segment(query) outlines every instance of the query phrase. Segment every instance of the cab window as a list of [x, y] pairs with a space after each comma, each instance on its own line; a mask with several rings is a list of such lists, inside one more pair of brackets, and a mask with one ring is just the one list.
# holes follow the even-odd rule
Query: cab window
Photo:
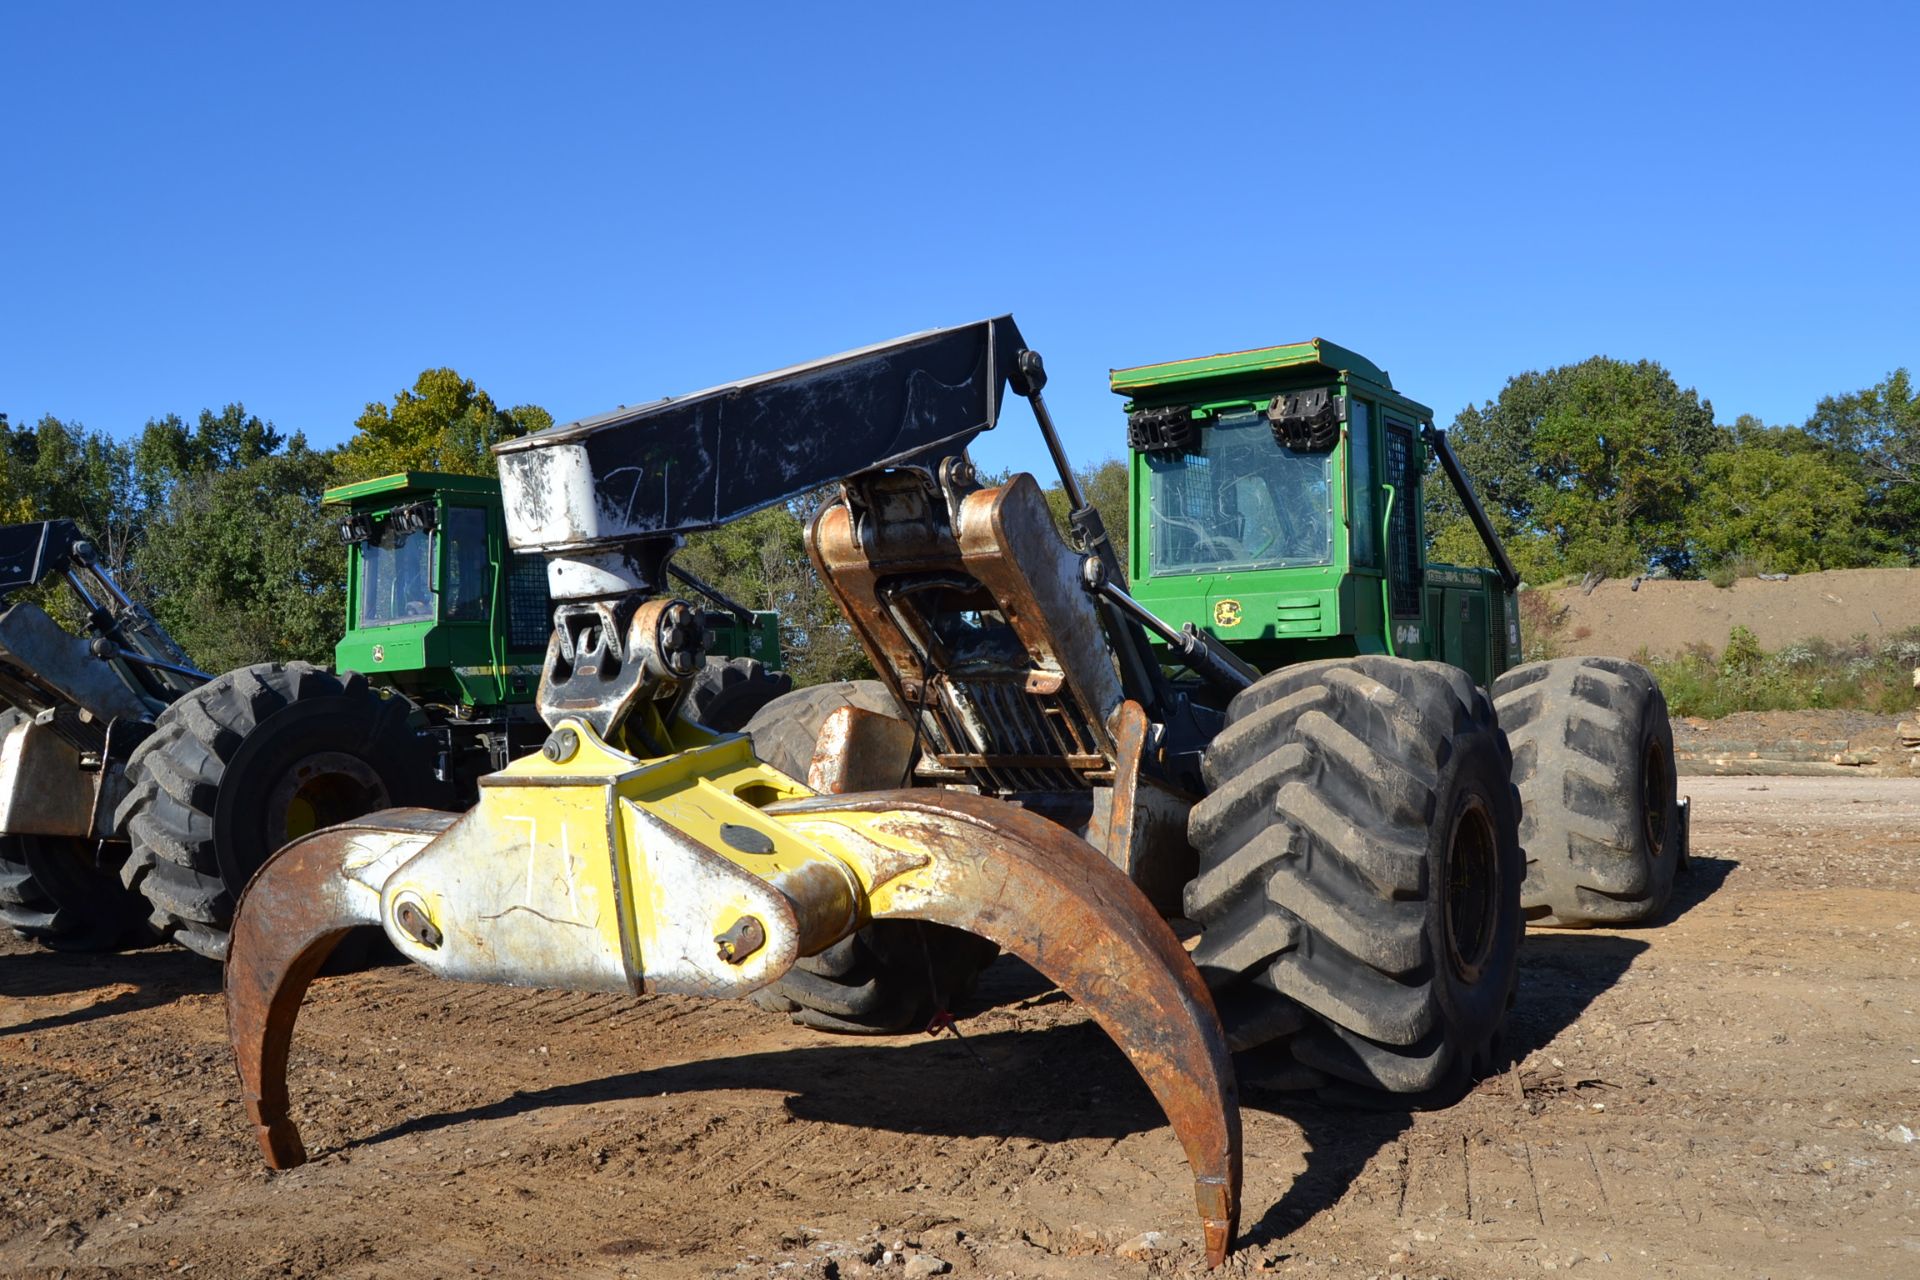
[[1379, 493], [1374, 472], [1370, 403], [1358, 399], [1350, 401], [1347, 464], [1350, 490], [1350, 548], [1353, 567], [1378, 569], [1380, 532], [1376, 501]]
[[491, 595], [492, 575], [487, 542], [487, 512], [481, 508], [454, 507], [447, 511], [444, 532], [447, 542], [446, 581], [446, 620], [455, 622], [487, 620]]
[[376, 522], [374, 534], [366, 543], [362, 552], [360, 626], [380, 626], [431, 620], [435, 615], [437, 599], [432, 586], [433, 533], [422, 530], [402, 533], [396, 520], [384, 519]]
[[1298, 453], [1277, 443], [1265, 416], [1256, 410], [1223, 413], [1203, 431], [1195, 451], [1178, 457], [1149, 456], [1149, 563], [1153, 574], [1184, 573], [1328, 564], [1332, 556], [1329, 454]]

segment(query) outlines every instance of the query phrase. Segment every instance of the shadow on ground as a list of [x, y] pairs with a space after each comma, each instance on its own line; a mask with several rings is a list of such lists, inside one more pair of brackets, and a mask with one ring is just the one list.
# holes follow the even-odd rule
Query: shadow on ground
[[1656, 928], [1673, 921], [1699, 905], [1718, 891], [1740, 864], [1735, 858], [1696, 856], [1690, 858], [1687, 868], [1676, 875], [1669, 907], [1650, 927]]
[[92, 991], [113, 991], [107, 997], [23, 1021], [0, 1025], [0, 1036], [41, 1032], [162, 1005], [184, 995], [217, 993], [221, 986], [221, 966], [187, 951], [167, 945], [122, 952], [86, 953], [37, 950], [0, 957], [0, 998], [57, 1002], [62, 997], [80, 997]]
[[[1442, 1108], [1460, 1098], [1413, 1099], [1413, 1105], [1387, 1095], [1328, 1095], [1264, 1092], [1256, 1087], [1247, 1090], [1242, 1104], [1284, 1116], [1300, 1126], [1306, 1140], [1306, 1167], [1278, 1200], [1253, 1217], [1259, 1206], [1250, 1205], [1241, 1238], [1249, 1248], [1280, 1240], [1341, 1199], [1378, 1152], [1398, 1140], [1411, 1125], [1416, 1111]], [[1515, 1006], [1509, 1016], [1500, 1062], [1503, 1071], [1549, 1042], [1580, 1017], [1591, 1002], [1617, 982], [1649, 944], [1641, 939], [1610, 934], [1532, 931], [1524, 938]]]
[[[349, 1143], [349, 1148], [555, 1108], [582, 1107], [659, 1095], [735, 1089], [779, 1091], [796, 1117], [837, 1125], [954, 1137], [1017, 1137], [1052, 1143], [1084, 1138], [1119, 1139], [1166, 1123], [1149, 1090], [1107, 1037], [1092, 1022], [1072, 1022], [1035, 1030], [880, 1043], [824, 1038], [816, 1046], [689, 1062], [518, 1093], [479, 1106], [418, 1117]], [[1300, 1126], [1306, 1140], [1306, 1168], [1275, 1203], [1245, 1205], [1241, 1244], [1253, 1247], [1280, 1239], [1340, 1199], [1378, 1151], [1399, 1139], [1420, 1107], [1376, 1098], [1367, 1106], [1263, 1088], [1258, 1063], [1241, 1062], [1243, 1107], [1278, 1114]], [[1515, 1061], [1551, 1040], [1624, 973], [1648, 943], [1614, 934], [1535, 934], [1528, 936], [1506, 1050]], [[1066, 999], [1019, 961], [1004, 958], [986, 975], [978, 998], [997, 1005], [1040, 1005]]]

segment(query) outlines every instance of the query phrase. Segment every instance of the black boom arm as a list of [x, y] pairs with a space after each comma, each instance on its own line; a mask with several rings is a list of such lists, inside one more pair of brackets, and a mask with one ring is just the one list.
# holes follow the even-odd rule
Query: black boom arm
[[[1006, 385], [1024, 343], [1010, 315], [962, 326], [928, 331], [688, 395], [594, 417], [495, 447], [510, 539], [516, 549], [538, 551], [560, 561], [578, 557], [638, 588], [659, 589], [659, 581], [634, 582], [629, 575], [647, 567], [619, 562], [617, 552], [713, 528], [863, 471], [958, 453], [997, 421]], [[556, 596], [569, 596], [564, 571], [555, 580]], [[585, 588], [574, 599], [613, 593]], [[589, 573], [576, 585], [591, 589]]]
[[1423, 425], [1423, 437], [1438, 458], [1443, 469], [1461, 498], [1469, 518], [1484, 544], [1502, 580], [1503, 589], [1509, 593], [1515, 592], [1521, 581], [1471, 484], [1446, 438], [1445, 432], [1428, 423]]

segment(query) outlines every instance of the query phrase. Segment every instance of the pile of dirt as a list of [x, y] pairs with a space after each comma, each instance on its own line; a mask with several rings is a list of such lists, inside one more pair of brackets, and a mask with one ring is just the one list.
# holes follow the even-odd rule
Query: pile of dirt
[[1768, 651], [1814, 637], [1841, 643], [1861, 634], [1874, 641], [1920, 624], [1920, 569], [1853, 569], [1804, 574], [1777, 581], [1745, 578], [1724, 589], [1705, 581], [1642, 580], [1636, 588], [1627, 580], [1603, 580], [1589, 594], [1576, 585], [1548, 589], [1557, 616], [1556, 646], [1561, 655], [1635, 657], [1643, 650], [1653, 658], [1674, 657], [1696, 643], [1722, 650], [1734, 626], [1745, 626]]

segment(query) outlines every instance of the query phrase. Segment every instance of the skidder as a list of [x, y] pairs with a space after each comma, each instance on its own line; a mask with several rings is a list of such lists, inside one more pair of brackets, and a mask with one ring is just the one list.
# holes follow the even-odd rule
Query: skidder
[[[544, 557], [555, 610], [535, 703], [547, 734], [541, 748], [480, 781], [477, 804], [459, 817], [403, 807], [311, 833], [268, 860], [241, 900], [227, 972], [235, 1050], [261, 1148], [278, 1168], [303, 1161], [284, 1073], [305, 985], [346, 930], [376, 923], [404, 956], [449, 978], [573, 989], [750, 996], [827, 1031], [897, 1031], [941, 1010], [1000, 946], [1028, 961], [1091, 1011], [1146, 1079], [1185, 1148], [1209, 1261], [1223, 1261], [1238, 1219], [1240, 1139], [1230, 1046], [1305, 1084], [1340, 1082], [1439, 1099], [1493, 1067], [1514, 986], [1527, 871], [1589, 856], [1576, 839], [1522, 852], [1522, 787], [1560, 784], [1570, 813], [1601, 807], [1567, 781], [1576, 770], [1542, 748], [1518, 765], [1489, 692], [1520, 652], [1515, 573], [1431, 416], [1360, 355], [1320, 341], [1122, 370], [1132, 492], [1128, 564], [1074, 480], [1044, 401], [1045, 368], [1009, 317], [926, 333], [498, 445], [509, 543]], [[862, 644], [879, 679], [775, 699], [739, 734], [714, 734], [678, 714], [703, 659], [695, 609], [669, 590], [679, 539], [837, 480], [807, 534], [812, 563]], [[983, 484], [966, 447], [998, 421], [1007, 390], [1027, 400], [1069, 500], [1066, 539], [1031, 474]], [[1601, 715], [1598, 672], [1539, 715], [1599, 758], [1658, 763], [1664, 708]], [[1431, 456], [1461, 493], [1496, 570], [1425, 564], [1420, 495]], [[1616, 834], [1656, 810], [1674, 837], [1671, 771], [1647, 768], [1641, 791], [1612, 797]], [[1180, 915], [1199, 929], [1190, 953], [1164, 921]]]

